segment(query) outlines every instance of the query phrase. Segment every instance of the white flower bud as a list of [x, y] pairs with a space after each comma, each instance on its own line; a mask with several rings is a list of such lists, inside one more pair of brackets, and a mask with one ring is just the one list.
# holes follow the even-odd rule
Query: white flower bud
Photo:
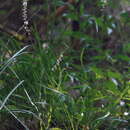
[[24, 21], [24, 24], [27, 25], [28, 25], [28, 21]]
[[125, 104], [125, 102], [124, 101], [120, 101], [120, 106], [124, 106]]
[[24, 1], [23, 4], [24, 8], [26, 6], [27, 8], [27, 1]]
[[130, 114], [128, 112], [124, 112], [124, 115], [127, 116]]

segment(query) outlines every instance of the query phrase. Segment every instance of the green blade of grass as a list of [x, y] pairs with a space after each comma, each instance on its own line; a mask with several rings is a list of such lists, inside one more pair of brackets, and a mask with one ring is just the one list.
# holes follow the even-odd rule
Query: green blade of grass
[[6, 68], [13, 62], [16, 57], [24, 53], [22, 53], [26, 48], [27, 50], [28, 46], [26, 46], [20, 50], [11, 57], [3, 66], [3, 67], [0, 68], [0, 76]]
[[10, 92], [7, 96], [2, 103], [0, 107], [0, 110], [2, 110], [2, 109], [5, 105], [7, 101], [14, 91], [22, 84], [23, 84], [24, 80], [23, 80], [15, 86]]
[[27, 96], [32, 106], [34, 106], [37, 112], [38, 112], [38, 108], [37, 107], [33, 102], [31, 98], [26, 90], [27, 89], [24, 89], [25, 93]]

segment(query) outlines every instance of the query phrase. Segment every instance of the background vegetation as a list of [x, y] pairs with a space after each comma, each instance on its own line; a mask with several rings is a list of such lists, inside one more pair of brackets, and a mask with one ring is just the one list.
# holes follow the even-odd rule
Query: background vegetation
[[1, 0], [0, 9], [0, 93], [0, 130], [74, 130], [130, 130], [130, 34], [130, 2], [126, 0], [74, 0], [76, 2], [60, 0], [29, 0], [27, 10], [30, 34], [28, 35], [27, 31], [24, 27], [22, 13], [23, 6], [21, 1], [17, 0]]

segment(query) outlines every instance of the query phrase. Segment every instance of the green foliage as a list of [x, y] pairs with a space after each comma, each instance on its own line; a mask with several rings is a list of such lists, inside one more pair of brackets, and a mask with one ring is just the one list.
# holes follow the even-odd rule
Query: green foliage
[[[63, 129], [70, 130], [83, 130], [87, 129], [94, 130], [106, 129], [104, 130], [121, 129], [130, 129], [129, 121], [130, 109], [130, 43], [129, 45], [130, 39], [126, 37], [125, 30], [120, 31], [129, 20], [127, 13], [121, 14], [121, 18], [117, 23], [117, 19], [109, 15], [104, 15], [105, 12], [97, 14], [94, 12], [103, 6], [107, 6], [112, 4], [112, 0], [104, 5], [101, 1], [97, 1], [93, 8], [93, 1], [86, 1], [79, 3], [79, 8], [72, 6], [63, 16], [64, 18], [55, 19], [49, 22], [47, 36], [46, 40], [42, 40], [35, 28], [33, 31], [34, 41], [33, 45], [21, 47], [21, 42], [2, 34], [0, 41], [0, 116], [1, 119], [7, 120], [9, 114], [19, 123], [22, 129], [31, 129], [33, 127], [39, 130], [59, 130]], [[72, 29], [64, 19], [79, 20], [80, 28], [77, 32]], [[81, 43], [78, 50], [72, 48], [73, 43], [72, 39], [78, 39]], [[53, 5], [53, 9], [60, 5], [65, 5], [62, 1], [54, 2], [51, 6]], [[63, 52], [63, 58], [58, 65], [57, 60]], [[27, 121], [32, 121], [32, 127], [30, 125]], [[56, 26], [54, 21], [58, 21], [58, 25]], [[89, 11], [88, 5], [93, 9]], [[57, 65], [55, 69], [53, 71], [54, 65]], [[9, 45], [6, 39], [9, 39]], [[48, 45], [45, 47], [42, 45]]]

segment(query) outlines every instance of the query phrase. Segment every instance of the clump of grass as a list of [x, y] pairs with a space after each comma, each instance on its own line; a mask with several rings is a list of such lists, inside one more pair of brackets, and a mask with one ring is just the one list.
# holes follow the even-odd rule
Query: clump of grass
[[[86, 129], [95, 130], [105, 129], [112, 130], [110, 129], [129, 128], [130, 103], [129, 102], [130, 98], [129, 63], [129, 58], [126, 51], [129, 47], [124, 46], [125, 49], [120, 51], [120, 54], [113, 55], [110, 49], [102, 49], [102, 41], [87, 35], [84, 33], [86, 26], [92, 24], [91, 19], [96, 21], [96, 27], [102, 28], [104, 34], [108, 26], [109, 27], [111, 23], [107, 20], [105, 24], [101, 21], [105, 20], [94, 17], [85, 15], [90, 22], [91, 23], [81, 22], [83, 30], [79, 30], [78, 32], [74, 32], [66, 25], [63, 30], [53, 29], [55, 26], [54, 21], [50, 22], [49, 27], [50, 34], [48, 32], [46, 41], [42, 40], [39, 36], [38, 32], [34, 29], [34, 41], [33, 45], [27, 46], [21, 49], [20, 43], [12, 38], [8, 47], [4, 45], [1, 39], [0, 44], [2, 54], [0, 57], [0, 62], [2, 61], [0, 68], [0, 108], [1, 118], [6, 119], [10, 114], [18, 125], [12, 127], [15, 129], [32, 129], [32, 127], [39, 130], [55, 128], [60, 129], [73, 130]], [[80, 39], [84, 45], [83, 48], [79, 49], [79, 52], [72, 50], [70, 43], [72, 38]], [[70, 13], [67, 17], [72, 19], [77, 17]], [[26, 15], [25, 22], [28, 28], [28, 21]], [[80, 12], [82, 14], [84, 9], [82, 4]], [[63, 46], [60, 51], [58, 44]], [[42, 45], [46, 43], [47, 47]], [[7, 55], [9, 51], [10, 55], [8, 57]], [[25, 4], [27, 7], [27, 0]]]
[[[52, 69], [56, 63], [57, 58], [52, 48], [46, 49], [42, 48], [42, 42], [38, 45], [34, 45], [34, 49], [33, 52], [23, 52], [23, 50], [27, 48], [25, 47], [13, 55], [1, 68], [1, 79], [3, 87], [1, 90], [1, 108], [1, 112], [8, 112], [12, 115], [24, 126], [30, 126], [25, 122], [32, 119], [36, 121], [34, 124], [42, 129], [47, 129], [53, 127], [58, 127], [62, 129], [74, 129], [72, 130], [89, 128], [91, 129], [104, 128], [108, 127], [108, 129], [116, 128], [121, 125], [125, 125], [128, 126], [128, 116], [124, 114], [125, 112], [129, 113], [129, 112], [126, 106], [120, 106], [120, 100], [127, 100], [129, 96], [128, 94], [129, 90], [129, 82], [124, 79], [123, 75], [116, 71], [114, 72], [109, 69], [111, 68], [104, 69], [91, 64], [85, 65], [83, 61], [83, 52], [81, 52], [80, 60], [83, 66], [73, 64], [69, 62], [68, 58], [64, 57], [63, 61], [59, 65], [56, 70], [52, 71]], [[20, 83], [24, 87], [18, 88], [18, 87]], [[13, 86], [19, 82], [19, 84], [15, 87]], [[12, 63], [15, 57], [16, 62]], [[7, 97], [7, 91], [9, 92]], [[68, 66], [70, 66], [70, 70]], [[24, 82], [21, 81], [24, 80]]]

